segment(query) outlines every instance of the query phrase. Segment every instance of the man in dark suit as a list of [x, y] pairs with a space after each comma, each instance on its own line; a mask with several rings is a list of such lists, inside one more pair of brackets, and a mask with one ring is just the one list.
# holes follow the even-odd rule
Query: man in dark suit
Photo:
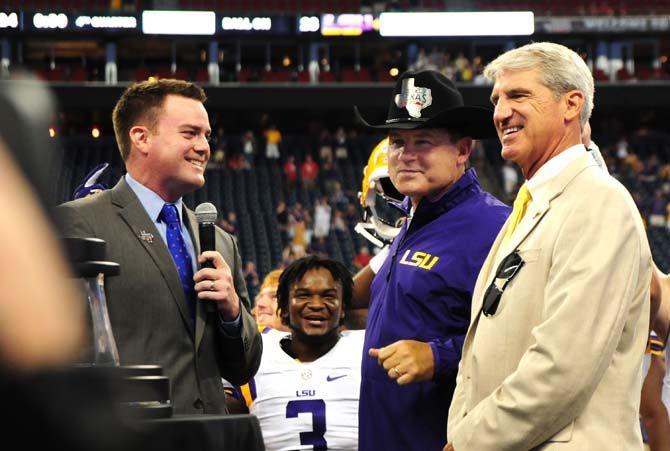
[[[210, 156], [208, 139], [211, 132], [208, 116], [203, 104], [206, 98], [202, 88], [178, 79], [140, 82], [128, 88], [116, 105], [113, 115], [115, 135], [128, 172], [113, 189], [59, 206], [58, 215], [67, 236], [96, 237], [107, 241], [107, 259], [120, 263], [122, 275], [106, 280], [106, 292], [110, 317], [122, 364], [160, 364], [170, 379], [175, 414], [227, 413], [221, 377], [235, 384], [245, 384], [258, 368], [262, 347], [257, 327], [249, 312], [249, 303], [238, 250], [232, 236], [216, 228], [216, 251], [201, 252], [194, 213], [183, 205], [182, 196], [204, 185], [205, 168]], [[211, 261], [213, 268], [201, 268], [205, 261]]]

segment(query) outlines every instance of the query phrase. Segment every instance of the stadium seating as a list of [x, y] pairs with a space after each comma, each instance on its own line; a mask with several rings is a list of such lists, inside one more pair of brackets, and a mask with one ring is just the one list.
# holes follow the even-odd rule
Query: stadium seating
[[285, 69], [281, 69], [273, 71], [264, 71], [262, 75], [261, 80], [265, 82], [286, 82], [290, 81], [292, 77], [291, 72]]
[[337, 81], [336, 76], [333, 72], [327, 71], [329, 72], [323, 71], [319, 73], [319, 81], [323, 83], [332, 83]]
[[[236, 170], [218, 166], [207, 170], [205, 186], [184, 197], [184, 201], [192, 208], [203, 202], [211, 202], [217, 207], [220, 217], [225, 217], [230, 210], [237, 214], [237, 238], [243, 262], [253, 261], [261, 278], [270, 271], [281, 264], [282, 249], [287, 243], [282, 241], [277, 222], [275, 209], [281, 199], [287, 199], [289, 207], [300, 200], [306, 208], [311, 208], [316, 197], [323, 194], [323, 189], [317, 186], [310, 196], [300, 183], [292, 190], [282, 194], [282, 172], [279, 161], [260, 157], [252, 168]], [[110, 136], [95, 140], [86, 136], [62, 138], [63, 159], [59, 169], [56, 198], [60, 202], [70, 200], [75, 187], [81, 183], [92, 168], [103, 162], [110, 162], [111, 166], [101, 179], [108, 187], [112, 187], [123, 173], [123, 165], [114, 139]], [[353, 270], [353, 258], [361, 243], [357, 235], [351, 230], [332, 231], [326, 242], [330, 255], [343, 261]], [[340, 162], [340, 170], [347, 175], [342, 178], [353, 186], [348, 187], [349, 192], [356, 192], [360, 182], [354, 174], [363, 171], [351, 162]], [[287, 136], [286, 140], [296, 146], [303, 138]]]
[[[225, 165], [211, 165], [206, 174], [206, 183], [204, 187], [185, 197], [185, 203], [191, 207], [206, 201], [214, 203], [223, 219], [231, 211], [237, 215], [237, 238], [243, 262], [254, 261], [260, 278], [282, 263], [282, 250], [288, 243], [282, 236], [278, 226], [276, 209], [281, 199], [285, 201], [289, 209], [298, 201], [311, 213], [316, 198], [328, 194], [324, 183], [325, 177], [319, 177], [314, 188], [308, 191], [299, 178], [295, 187], [288, 189], [282, 181], [282, 160], [267, 160], [261, 151], [250, 168], [233, 169]], [[102, 162], [111, 162], [111, 167], [100, 180], [111, 188], [123, 173], [123, 165], [113, 136], [94, 139], [89, 136], [75, 136], [62, 138], [63, 161], [57, 169], [59, 173], [55, 187], [55, 197], [62, 202], [70, 199], [74, 188], [81, 183], [90, 170]], [[369, 151], [380, 139], [379, 135], [362, 134], [348, 142], [348, 159], [335, 159], [337, 178], [342, 184], [348, 203], [342, 206], [331, 204], [333, 210], [357, 204], [355, 197], [360, 187], [360, 179]], [[353, 259], [359, 248], [368, 245], [365, 239], [353, 231], [353, 225], [350, 220], [344, 229], [332, 227], [325, 244], [329, 255], [344, 262], [353, 270]], [[649, 176], [626, 169], [625, 163], [614, 175], [634, 194], [643, 214], [657, 190], [662, 187], [665, 179], [652, 172]], [[670, 162], [670, 140], [663, 133], [647, 132], [627, 136], [629, 145], [643, 161], [654, 155], [663, 163]], [[670, 271], [670, 232], [664, 227], [649, 227], [649, 237], [656, 262], [663, 271]], [[307, 136], [285, 133], [282, 142], [282, 155], [294, 154], [299, 165], [307, 152], [315, 153], [314, 144]], [[490, 185], [499, 183], [494, 171], [487, 176], [483, 170], [480, 176]], [[229, 143], [239, 142], [239, 137], [229, 133]], [[603, 144], [605, 153], [614, 151], [612, 145]], [[493, 144], [491, 152], [498, 155], [499, 147]]]
[[667, 250], [670, 249], [670, 232], [665, 228], [650, 227], [648, 230], [648, 234], [653, 257], [656, 264], [664, 273], [668, 273], [670, 270], [670, 255]]
[[341, 72], [341, 82], [370, 82], [372, 78], [369, 70], [362, 68], [357, 71], [352, 68], [344, 68]]

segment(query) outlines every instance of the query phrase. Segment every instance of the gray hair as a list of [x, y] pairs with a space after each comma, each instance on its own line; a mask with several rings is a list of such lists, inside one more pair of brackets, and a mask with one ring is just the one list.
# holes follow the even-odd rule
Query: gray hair
[[584, 96], [584, 103], [580, 112], [580, 123], [583, 128], [588, 121], [593, 109], [594, 83], [592, 74], [585, 62], [576, 52], [562, 45], [549, 42], [540, 42], [526, 45], [506, 52], [487, 65], [484, 71], [484, 76], [494, 83], [502, 71], [516, 71], [537, 70], [541, 78], [541, 82], [558, 96], [573, 90], [580, 90]]

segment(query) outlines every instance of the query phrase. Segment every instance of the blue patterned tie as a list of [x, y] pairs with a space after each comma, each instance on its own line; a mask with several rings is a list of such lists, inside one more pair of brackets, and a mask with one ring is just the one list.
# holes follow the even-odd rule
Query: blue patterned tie
[[195, 321], [195, 298], [193, 272], [191, 258], [182, 235], [181, 230], [179, 216], [175, 205], [165, 203], [159, 216], [160, 220], [167, 224], [166, 236], [168, 248], [176, 266], [184, 293], [188, 310], [192, 321]]

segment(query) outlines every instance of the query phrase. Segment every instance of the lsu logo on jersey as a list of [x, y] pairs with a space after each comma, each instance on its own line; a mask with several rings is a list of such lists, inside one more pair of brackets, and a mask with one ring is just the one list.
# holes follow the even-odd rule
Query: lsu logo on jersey
[[316, 390], [312, 389], [303, 389], [301, 390], [296, 390], [295, 395], [296, 393], [296, 397], [312, 397], [316, 396]]
[[431, 270], [435, 264], [439, 261], [439, 257], [421, 251], [417, 251], [412, 253], [411, 249], [407, 249], [401, 259], [400, 264], [414, 267], [418, 267], [425, 270]]

